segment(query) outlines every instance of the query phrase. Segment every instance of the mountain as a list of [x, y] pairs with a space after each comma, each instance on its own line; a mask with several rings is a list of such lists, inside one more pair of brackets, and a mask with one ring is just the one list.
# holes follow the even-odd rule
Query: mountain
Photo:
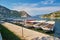
[[0, 17], [4, 17], [7, 18], [12, 17], [10, 18], [16, 17], [14, 18], [18, 17], [27, 16], [25, 17], [30, 17], [30, 16], [27, 12], [23, 11], [21, 11], [11, 10], [5, 7], [0, 5]]
[[32, 17], [25, 11], [21, 11], [19, 12], [21, 16], [22, 17]]
[[57, 12], [53, 12], [48, 14], [43, 15], [42, 18], [60, 18], [60, 11], [55, 11]]

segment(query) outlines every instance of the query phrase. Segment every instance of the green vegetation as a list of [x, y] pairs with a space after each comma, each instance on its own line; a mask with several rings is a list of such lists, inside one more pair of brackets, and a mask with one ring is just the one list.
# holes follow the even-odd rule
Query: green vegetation
[[53, 13], [43, 15], [42, 17], [45, 18], [56, 18], [54, 19], [59, 18], [60, 20], [60, 11], [55, 11], [57, 12], [51, 12]]
[[0, 27], [1, 31], [0, 29], [2, 36], [3, 40], [22, 40], [20, 38], [16, 36], [13, 32], [10, 31], [6, 28], [0, 24]]

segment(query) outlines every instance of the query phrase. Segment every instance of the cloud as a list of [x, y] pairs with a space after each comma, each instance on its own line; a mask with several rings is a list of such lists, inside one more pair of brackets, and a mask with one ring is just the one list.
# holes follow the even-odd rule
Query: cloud
[[38, 5], [37, 3], [32, 3], [34, 4], [30, 3], [14, 3], [11, 5], [16, 6], [21, 6], [28, 7], [26, 6], [30, 7], [34, 7]]
[[53, 4], [54, 2], [54, 0], [44, 0], [46, 1], [42, 1], [39, 3], [44, 4]]
[[60, 6], [52, 6], [46, 7], [48, 6], [44, 7], [35, 7], [39, 4], [30, 4], [26, 3], [26, 4], [14, 5], [13, 5], [12, 9], [14, 10], [18, 10], [19, 11], [24, 10], [30, 14], [31, 15], [36, 15], [49, 13], [60, 10]]

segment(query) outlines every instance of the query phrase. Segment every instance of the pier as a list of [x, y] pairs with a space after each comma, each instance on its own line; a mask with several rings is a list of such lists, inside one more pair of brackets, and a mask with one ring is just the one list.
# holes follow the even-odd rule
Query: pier
[[3, 26], [12, 32], [17, 36], [20, 38], [27, 40], [29, 40], [40, 39], [44, 37], [51, 37], [50, 40], [54, 40], [52, 39], [54, 38], [49, 35], [42, 33], [34, 31], [29, 29], [23, 28], [23, 38], [22, 35], [22, 27], [17, 25], [6, 22], [1, 24], [3, 25]]

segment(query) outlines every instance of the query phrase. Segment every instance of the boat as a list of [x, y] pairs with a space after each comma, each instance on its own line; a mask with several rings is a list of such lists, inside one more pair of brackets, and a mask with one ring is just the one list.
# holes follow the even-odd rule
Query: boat
[[28, 22], [27, 20], [24, 26], [28, 27], [37, 28], [39, 27], [35, 26], [41, 23], [43, 23], [47, 20], [38, 20], [40, 21], [36, 20], [29, 20]]
[[39, 20], [29, 20], [31, 21], [27, 21], [25, 25], [26, 27], [30, 27], [38, 29], [40, 28], [47, 31], [53, 31], [55, 23], [55, 21], [51, 21], [41, 20], [37, 21]]
[[42, 27], [39, 27], [43, 24], [45, 24], [46, 20], [45, 20], [36, 21], [39, 23], [33, 25], [34, 28], [38, 28], [38, 29]]
[[40, 28], [47, 31], [53, 31], [55, 23], [55, 21], [47, 21], [43, 20], [45, 21], [39, 21], [39, 23], [33, 25], [34, 28], [38, 28], [39, 29]]
[[44, 30], [49, 31], [53, 31], [55, 23], [55, 21], [49, 21], [45, 23], [47, 24], [43, 26], [39, 26]]

